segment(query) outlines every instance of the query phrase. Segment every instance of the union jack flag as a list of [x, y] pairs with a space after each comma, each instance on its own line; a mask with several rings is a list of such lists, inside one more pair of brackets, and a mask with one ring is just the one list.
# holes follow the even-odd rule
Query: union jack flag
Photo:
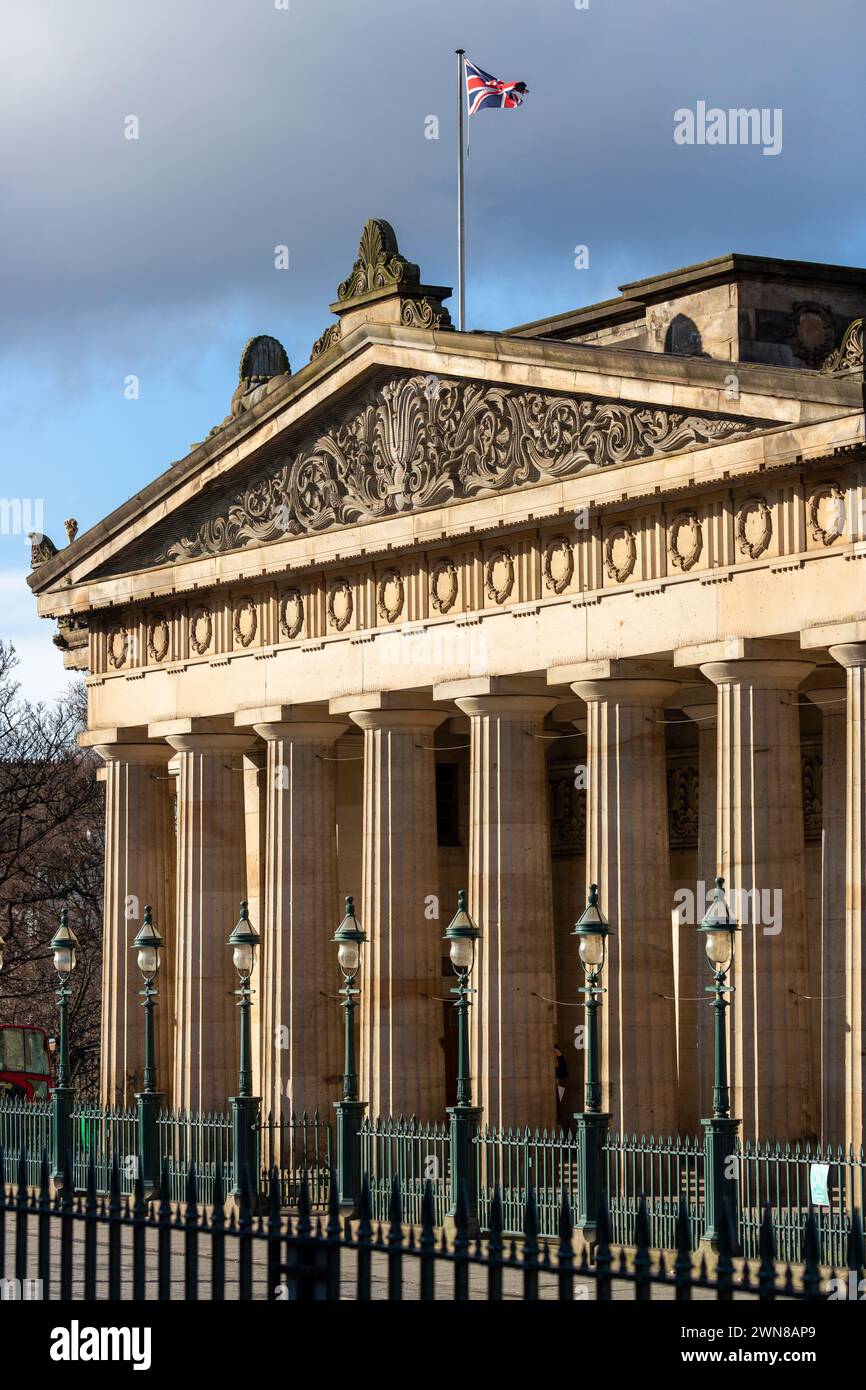
[[467, 90], [468, 108], [470, 116], [485, 107], [512, 108], [519, 106], [528, 90], [524, 82], [504, 82], [493, 77], [464, 58]]

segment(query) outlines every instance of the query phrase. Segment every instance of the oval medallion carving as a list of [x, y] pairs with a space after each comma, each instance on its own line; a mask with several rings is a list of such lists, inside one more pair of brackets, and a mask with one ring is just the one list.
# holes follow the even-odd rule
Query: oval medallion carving
[[772, 537], [772, 517], [769, 506], [763, 497], [756, 496], [747, 499], [739, 508], [736, 519], [736, 532], [739, 549], [751, 559], [759, 558], [767, 549]]
[[456, 567], [452, 561], [445, 559], [437, 562], [432, 570], [430, 578], [430, 600], [432, 608], [440, 614], [447, 614], [455, 604], [458, 594], [458, 576]]
[[631, 576], [636, 564], [636, 541], [631, 527], [627, 523], [610, 528], [605, 539], [604, 550], [604, 559], [606, 571], [609, 577], [621, 583]]
[[405, 594], [403, 577], [397, 569], [390, 569], [382, 574], [379, 578], [377, 589], [377, 610], [380, 618], [389, 623], [394, 623], [403, 611]]
[[574, 559], [573, 548], [567, 537], [559, 536], [548, 541], [543, 558], [543, 575], [545, 587], [557, 594], [562, 594], [570, 585], [574, 572]]
[[240, 601], [235, 609], [233, 629], [236, 642], [243, 648], [249, 647], [255, 638], [258, 624], [257, 611], [255, 603], [251, 598], [245, 598]]
[[513, 557], [508, 549], [500, 548], [488, 555], [485, 570], [485, 586], [488, 597], [498, 604], [504, 603], [513, 591], [515, 574]]
[[152, 661], [159, 663], [165, 659], [169, 649], [170, 633], [168, 621], [162, 614], [151, 620], [148, 626], [147, 646], [148, 654]]
[[343, 631], [348, 625], [352, 617], [353, 609], [353, 598], [351, 586], [346, 580], [340, 580], [333, 584], [329, 591], [327, 612], [329, 625], [338, 631]]
[[199, 655], [204, 655], [210, 647], [213, 634], [213, 620], [209, 609], [204, 606], [199, 606], [193, 610], [190, 616], [189, 638], [192, 649]]
[[814, 490], [809, 501], [809, 521], [813, 539], [828, 547], [843, 535], [846, 529], [845, 494], [835, 481], [828, 481]]
[[684, 511], [674, 518], [669, 528], [669, 551], [673, 565], [685, 571], [690, 570], [699, 560], [703, 547], [703, 535], [700, 521], [695, 511]]
[[298, 589], [294, 588], [287, 591], [280, 600], [279, 613], [279, 623], [282, 634], [290, 639], [296, 638], [303, 629], [304, 621], [304, 609], [303, 596]]
[[128, 633], [126, 627], [121, 624], [110, 629], [107, 636], [107, 656], [110, 665], [116, 669], [120, 668], [125, 664], [127, 656]]

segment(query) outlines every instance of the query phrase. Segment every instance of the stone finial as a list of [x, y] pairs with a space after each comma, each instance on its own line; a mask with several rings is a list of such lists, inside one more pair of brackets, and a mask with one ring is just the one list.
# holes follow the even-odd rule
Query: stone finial
[[[276, 338], [266, 335], [257, 335], [247, 341], [241, 354], [238, 384], [232, 396], [230, 414], [210, 430], [206, 438], [210, 439], [234, 419], [255, 405], [267, 391], [272, 381], [279, 377], [291, 375], [291, 368], [285, 348]], [[191, 448], [199, 447], [194, 443]]]
[[357, 256], [350, 275], [339, 285], [337, 301], [330, 306], [341, 322], [330, 325], [314, 344], [311, 357], [315, 359], [340, 343], [346, 334], [363, 322], [376, 322], [434, 329], [449, 329], [453, 327], [449, 314], [441, 302], [451, 294], [450, 287], [423, 285], [419, 268], [400, 253], [395, 232], [385, 219], [369, 219], [364, 226]]
[[862, 371], [864, 366], [864, 321], [862, 317], [852, 321], [847, 328], [838, 347], [826, 357], [820, 368], [823, 375], [839, 371]]
[[78, 521], [74, 518], [67, 518], [64, 523], [69, 545], [73, 543], [78, 532]]
[[390, 224], [383, 219], [370, 219], [366, 223], [362, 232], [358, 254], [351, 275], [338, 286], [338, 301], [345, 301], [385, 289], [420, 284], [420, 271], [418, 266], [410, 262], [400, 254], [395, 232]]
[[291, 369], [285, 349], [279, 341], [267, 335], [261, 335], [249, 339], [242, 352], [239, 369], [239, 381], [231, 402], [231, 417], [236, 417], [253, 404], [260, 398], [258, 391], [276, 377], [290, 374]]
[[239, 368], [239, 385], [245, 385], [249, 391], [276, 376], [290, 374], [291, 370], [286, 351], [278, 339], [265, 335], [259, 335], [249, 339], [245, 345], [241, 356]]
[[31, 568], [35, 569], [51, 560], [59, 551], [49, 537], [37, 532], [31, 532], [27, 535], [31, 543]]

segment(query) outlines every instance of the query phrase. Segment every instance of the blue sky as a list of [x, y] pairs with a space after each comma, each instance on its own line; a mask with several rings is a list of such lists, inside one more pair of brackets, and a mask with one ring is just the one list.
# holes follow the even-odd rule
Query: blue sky
[[[125, 0], [2, 0], [0, 10], [0, 121], [4, 145], [0, 205], [4, 265], [0, 387], [0, 496], [43, 498], [46, 532], [60, 545], [65, 517], [76, 516], [84, 530], [159, 473], [227, 413], [242, 344], [252, 333], [269, 332], [283, 340], [295, 368], [306, 362], [370, 215], [391, 220], [403, 250], [431, 283], [455, 284], [454, 188], [455, 46], [497, 77], [526, 80], [531, 93], [519, 111], [481, 113], [470, 121], [468, 326], [497, 329], [611, 296], [619, 283], [731, 251], [866, 265], [866, 218], [861, 171], [866, 119], [861, 87], [866, 18], [864, 0], [723, 0], [593, 0], [581, 11], [572, 0], [290, 0]], [[16, 642], [26, 694], [51, 699], [63, 684], [62, 664], [24, 582], [30, 549], [20, 536], [0, 535], [0, 635]], [[698, 103], [783, 109], [783, 147], [775, 158], [754, 147], [684, 147], [673, 142], [675, 110]], [[290, 269], [274, 269], [276, 245], [289, 246]], [[575, 270], [574, 247], [589, 247], [589, 269]], [[124, 380], [139, 377], [139, 400], [124, 399]], [[139, 140], [124, 139], [124, 121], [138, 117]], [[424, 138], [429, 115], [439, 117], [439, 140]]]

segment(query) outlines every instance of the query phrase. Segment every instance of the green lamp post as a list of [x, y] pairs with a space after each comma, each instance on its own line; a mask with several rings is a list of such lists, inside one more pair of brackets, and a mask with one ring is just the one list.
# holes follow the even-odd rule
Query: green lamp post
[[137, 1103], [139, 1144], [138, 1161], [146, 1199], [155, 1198], [159, 1191], [161, 1159], [159, 1149], [157, 1116], [164, 1100], [164, 1093], [158, 1092], [154, 1032], [154, 1008], [159, 992], [155, 982], [161, 965], [161, 952], [164, 942], [152, 919], [152, 907], [145, 905], [143, 923], [131, 945], [145, 986], [141, 992], [145, 1014], [145, 1040], [143, 1089], [135, 1097]]
[[714, 1025], [714, 1082], [712, 1116], [704, 1121], [705, 1185], [705, 1226], [702, 1242], [717, 1249], [724, 1202], [729, 1204], [735, 1237], [739, 1227], [739, 1192], [736, 1155], [739, 1120], [731, 1118], [727, 1059], [726, 1012], [735, 986], [726, 982], [733, 965], [739, 923], [732, 917], [724, 892], [724, 879], [718, 876], [708, 909], [697, 930], [703, 935], [706, 952], [714, 977], [714, 985], [706, 986], [704, 991], [713, 995]]
[[476, 992], [469, 984], [480, 932], [468, 912], [466, 889], [458, 892], [457, 910], [442, 938], [449, 943], [449, 956], [459, 983], [449, 991], [456, 996], [454, 1005], [458, 1026], [457, 1103], [447, 1111], [450, 1119], [451, 1185], [451, 1205], [449, 1215], [455, 1217], [461, 1184], [465, 1185], [469, 1234], [474, 1236], [478, 1229], [478, 1189], [476, 1157], [473, 1142], [479, 1131], [482, 1110], [472, 1104], [470, 1055], [469, 1050], [469, 1012], [471, 995]]
[[585, 997], [586, 1020], [585, 1077], [585, 1109], [575, 1115], [578, 1137], [578, 1209], [576, 1227], [590, 1246], [595, 1243], [603, 1184], [603, 1161], [604, 1143], [609, 1130], [610, 1113], [602, 1111], [602, 1089], [599, 1060], [598, 1013], [604, 989], [598, 983], [605, 963], [607, 939], [611, 933], [607, 920], [599, 905], [597, 884], [591, 884], [586, 908], [576, 923], [572, 935], [577, 939], [581, 963], [586, 977], [586, 985], [578, 991]]
[[230, 1100], [233, 1118], [233, 1195], [236, 1201], [240, 1198], [244, 1166], [249, 1169], [251, 1187], [255, 1198], [259, 1185], [260, 1097], [253, 1095], [251, 1028], [251, 1001], [253, 991], [249, 984], [255, 965], [255, 957], [260, 938], [249, 918], [247, 901], [240, 903], [240, 917], [228, 940], [233, 953], [233, 962], [240, 981], [240, 988], [236, 991], [240, 1013], [240, 1049], [238, 1091]]
[[344, 982], [340, 993], [343, 999], [344, 1023], [344, 1067], [342, 1100], [335, 1102], [337, 1125], [337, 1175], [340, 1210], [350, 1216], [357, 1215], [361, 1191], [361, 1143], [360, 1128], [368, 1103], [359, 1099], [355, 1033], [355, 1015], [361, 991], [355, 984], [361, 965], [362, 951], [366, 936], [356, 915], [353, 896], [346, 896], [345, 913], [331, 941], [338, 947], [338, 961]]
[[56, 1185], [62, 1185], [65, 1156], [72, 1151], [72, 1110], [74, 1090], [70, 1083], [70, 1070], [68, 1024], [68, 1002], [71, 994], [70, 977], [76, 966], [79, 943], [68, 923], [68, 909], [62, 908], [59, 926], [50, 943], [55, 971], [59, 982], [57, 993], [60, 1021], [59, 1055], [55, 1086], [52, 1091], [52, 1176]]

